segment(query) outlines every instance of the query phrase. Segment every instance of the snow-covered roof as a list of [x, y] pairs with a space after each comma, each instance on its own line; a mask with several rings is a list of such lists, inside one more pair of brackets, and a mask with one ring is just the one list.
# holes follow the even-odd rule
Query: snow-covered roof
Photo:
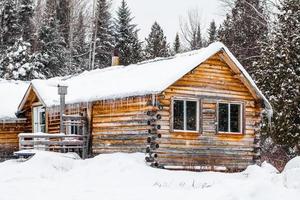
[[216, 42], [205, 48], [198, 50], [176, 55], [168, 58], [159, 58], [133, 65], [125, 66], [116, 66], [88, 71], [76, 76], [65, 78], [55, 78], [47, 80], [33, 80], [32, 85], [43, 103], [47, 106], [59, 105], [59, 99], [57, 85], [60, 84], [68, 85], [68, 93], [66, 97], [66, 103], [90, 102], [97, 100], [121, 98], [126, 97], [160, 93], [190, 71], [215, 54], [222, 50], [225, 51], [246, 78], [257, 94], [257, 96], [264, 100], [267, 109], [271, 110], [271, 106], [267, 100], [246, 71], [229, 50], [221, 42]]
[[12, 81], [1, 79], [0, 80], [0, 92], [1, 96], [0, 101], [0, 119], [2, 120], [15, 119], [16, 117], [15, 113], [16, 113], [19, 104], [21, 100], [29, 85], [29, 83], [28, 82], [18, 81]]

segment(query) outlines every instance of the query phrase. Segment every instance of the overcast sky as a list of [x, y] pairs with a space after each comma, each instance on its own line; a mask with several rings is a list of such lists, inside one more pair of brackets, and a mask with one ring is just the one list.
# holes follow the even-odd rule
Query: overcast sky
[[[214, 19], [218, 25], [220, 24], [224, 17], [224, 12], [220, 4], [219, 0], [126, 0], [132, 12], [135, 17], [135, 22], [140, 30], [139, 34], [142, 40], [143, 39], [148, 36], [151, 26], [155, 20], [162, 26], [165, 33], [167, 37], [169, 42], [173, 42], [176, 32], [180, 31], [179, 21], [180, 17], [186, 17], [188, 10], [198, 8], [201, 14], [202, 28], [206, 30], [211, 20]], [[113, 10], [120, 5], [121, 0], [113, 0]]]

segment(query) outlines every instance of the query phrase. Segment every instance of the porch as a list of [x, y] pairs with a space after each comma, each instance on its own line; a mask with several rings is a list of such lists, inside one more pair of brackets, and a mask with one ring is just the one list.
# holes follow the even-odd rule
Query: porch
[[86, 119], [84, 116], [76, 115], [63, 115], [62, 120], [63, 132], [54, 134], [55, 133], [45, 133], [41, 132], [29, 133], [21, 133], [18, 135], [19, 141], [19, 151], [14, 152], [14, 156], [19, 157], [28, 157], [34, 154], [34, 150], [50, 151], [66, 153], [69, 152], [73, 152], [77, 153], [80, 157], [84, 159], [88, 157], [89, 142]]

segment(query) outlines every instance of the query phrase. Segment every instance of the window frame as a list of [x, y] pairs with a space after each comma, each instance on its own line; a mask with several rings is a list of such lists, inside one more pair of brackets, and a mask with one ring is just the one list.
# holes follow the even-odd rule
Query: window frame
[[[219, 134], [226, 134], [239, 135], [243, 135], [245, 130], [245, 126], [244, 123], [245, 119], [244, 114], [244, 104], [243, 102], [229, 101], [218, 101], [217, 103], [216, 118], [217, 116], [216, 122], [217, 120], [216, 127], [216, 132]], [[238, 105], [240, 105], [240, 131], [238, 132], [233, 132], [229, 129], [231, 129], [231, 124], [230, 122], [231, 116], [230, 114], [231, 104]], [[228, 106], [228, 132], [224, 131], [219, 131], [219, 104], [227, 104]]]
[[[74, 124], [72, 123], [77, 121], [75, 120], [70, 120], [70, 124], [67, 125], [66, 130], [66, 134], [69, 135], [79, 135], [80, 129], [79, 131], [79, 126], [76, 124]], [[74, 130], [76, 133], [73, 133]]]
[[[174, 132], [186, 132], [195, 133], [200, 132], [200, 100], [197, 98], [179, 97], [176, 97], [172, 98], [172, 105], [171, 109], [172, 114], [171, 121], [171, 131]], [[187, 123], [186, 114], [187, 116], [186, 103], [187, 101], [196, 102], [196, 130], [187, 130]], [[183, 130], [177, 129], [174, 128], [174, 101], [183, 101], [183, 111], [184, 109], [183, 117], [184, 123], [183, 121], [184, 128]]]

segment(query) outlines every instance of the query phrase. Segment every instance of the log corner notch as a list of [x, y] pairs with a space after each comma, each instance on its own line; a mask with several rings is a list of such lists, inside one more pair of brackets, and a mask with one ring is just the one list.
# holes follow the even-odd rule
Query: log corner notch
[[254, 154], [253, 159], [253, 163], [260, 166], [261, 164], [261, 153], [260, 138], [260, 132], [261, 131], [257, 130], [256, 129], [255, 134], [253, 145], [254, 146], [253, 150]]
[[162, 118], [160, 114], [158, 114], [158, 111], [163, 109], [162, 105], [160, 105], [156, 98], [156, 95], [152, 95], [152, 101], [148, 103], [152, 105], [152, 110], [148, 110], [146, 114], [147, 114], [148, 118], [148, 125], [150, 128], [148, 131], [149, 135], [146, 142], [147, 144], [145, 161], [153, 167], [160, 168], [163, 166], [160, 166], [157, 160], [158, 156], [158, 154], [154, 152], [159, 148], [158, 140], [161, 138], [161, 134], [157, 132], [161, 127], [160, 123], [159, 125], [159, 120]]

